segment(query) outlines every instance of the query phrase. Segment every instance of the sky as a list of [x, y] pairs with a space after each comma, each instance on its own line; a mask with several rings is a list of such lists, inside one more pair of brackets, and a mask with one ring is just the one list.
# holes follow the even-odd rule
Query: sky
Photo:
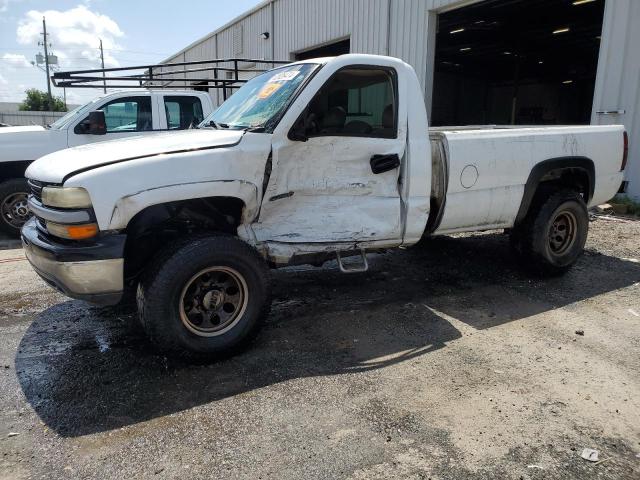
[[[43, 51], [38, 42], [42, 37], [42, 17], [46, 16], [49, 41], [52, 45], [49, 53], [58, 56], [61, 70], [100, 68], [99, 39], [103, 41], [105, 67], [127, 66], [159, 63], [196, 40], [206, 35], [259, 3], [261, 0], [154, 0], [0, 0], [0, 102], [16, 102], [24, 100], [24, 91], [29, 88], [46, 89], [45, 73], [31, 64], [36, 54]], [[99, 90], [67, 89], [67, 103], [82, 104], [99, 94]], [[63, 97], [62, 89], [53, 88], [53, 95]]]

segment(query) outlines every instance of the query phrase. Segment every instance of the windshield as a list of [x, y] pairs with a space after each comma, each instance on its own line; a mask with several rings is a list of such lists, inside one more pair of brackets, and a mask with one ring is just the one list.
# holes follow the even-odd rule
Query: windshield
[[60, 118], [50, 125], [50, 128], [55, 129], [60, 129], [66, 126], [70, 122], [74, 119], [78, 117], [82, 114], [90, 110], [92, 106], [96, 103], [97, 99], [88, 103], [75, 108]]
[[271, 70], [251, 79], [200, 124], [201, 128], [210, 126], [224, 128], [240, 129], [251, 128], [267, 128], [272, 127], [271, 123], [277, 119], [304, 80], [317, 68], [317, 64], [304, 63]]

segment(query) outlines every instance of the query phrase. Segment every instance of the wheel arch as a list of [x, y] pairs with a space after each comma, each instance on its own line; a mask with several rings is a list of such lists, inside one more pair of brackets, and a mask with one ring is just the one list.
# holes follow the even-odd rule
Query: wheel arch
[[257, 186], [249, 182], [238, 180], [215, 180], [217, 181], [191, 183], [187, 184], [171, 185], [143, 190], [119, 199], [115, 204], [108, 222], [108, 230], [121, 230], [129, 227], [132, 220], [149, 208], [165, 205], [178, 204], [182, 202], [195, 202], [203, 200], [226, 198], [234, 198], [243, 204], [241, 223], [251, 222], [257, 214], [258, 208], [258, 190]]
[[33, 162], [29, 160], [23, 160], [25, 161], [20, 161], [0, 162], [0, 183], [12, 179], [19, 178], [17, 179], [24, 178], [26, 169]]
[[[209, 190], [209, 196], [193, 197], [189, 195], [185, 198], [155, 203], [150, 201], [140, 202], [135, 200], [131, 205], [119, 201], [116, 208], [125, 209], [128, 217], [125, 228], [120, 229], [126, 232], [127, 239], [125, 246], [125, 278], [134, 281], [158, 251], [168, 243], [188, 235], [209, 234], [213, 232], [236, 236], [238, 227], [255, 217], [256, 206], [254, 189], [248, 188], [249, 184], [245, 183], [244, 195], [238, 195], [239, 190], [235, 189], [233, 195], [231, 189], [224, 191], [215, 187]], [[166, 199], [172, 196], [161, 195]]]
[[594, 163], [590, 158], [582, 156], [566, 156], [548, 159], [538, 163], [532, 169], [525, 185], [523, 196], [515, 222], [516, 226], [525, 218], [536, 196], [540, 191], [540, 187], [546, 185], [554, 185], [577, 188], [584, 198], [587, 205], [593, 197], [595, 186], [595, 168]]
[[189, 235], [208, 234], [213, 232], [236, 236], [238, 227], [242, 222], [243, 213], [246, 207], [244, 201], [236, 197], [215, 196], [211, 197], [174, 201], [151, 205], [138, 212], [131, 220], [126, 227], [126, 241], [124, 250], [125, 268], [125, 278], [133, 282], [143, 270], [151, 259], [168, 243]]

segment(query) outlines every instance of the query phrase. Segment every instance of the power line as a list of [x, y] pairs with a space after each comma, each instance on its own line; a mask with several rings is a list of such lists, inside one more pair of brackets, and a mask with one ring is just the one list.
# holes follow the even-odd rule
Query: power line
[[[173, 53], [163, 53], [159, 52], [143, 51], [124, 49], [116, 49], [104, 48], [105, 51], [122, 52], [138, 54], [145, 55], [161, 55], [165, 56], [170, 55]], [[34, 48], [24, 47], [16, 47], [14, 48], [0, 48], [0, 51], [15, 51], [19, 50], [28, 51], [32, 51]], [[56, 50], [60, 51], [69, 50], [75, 50], [75, 47], [64, 47], [58, 48], [57, 46]]]
[[123, 49], [110, 49], [106, 48], [103, 50], [112, 51], [118, 51], [132, 53], [146, 54], [159, 55], [170, 55], [170, 53], [162, 53], [158, 52], [142, 51]]
[[[14, 68], [34, 68], [30, 65], [17, 65], [13, 64], [15, 65], [10, 65]], [[0, 61], [2, 61], [6, 62], [10, 64], [12, 63], [12, 61], [8, 59], [4, 59], [0, 58]]]

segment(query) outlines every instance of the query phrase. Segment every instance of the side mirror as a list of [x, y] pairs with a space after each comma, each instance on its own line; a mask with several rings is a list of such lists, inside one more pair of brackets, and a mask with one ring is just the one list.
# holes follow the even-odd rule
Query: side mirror
[[107, 133], [106, 123], [104, 111], [100, 110], [94, 110], [96, 111], [91, 111], [87, 117], [75, 127], [74, 132], [77, 134], [104, 135]]

